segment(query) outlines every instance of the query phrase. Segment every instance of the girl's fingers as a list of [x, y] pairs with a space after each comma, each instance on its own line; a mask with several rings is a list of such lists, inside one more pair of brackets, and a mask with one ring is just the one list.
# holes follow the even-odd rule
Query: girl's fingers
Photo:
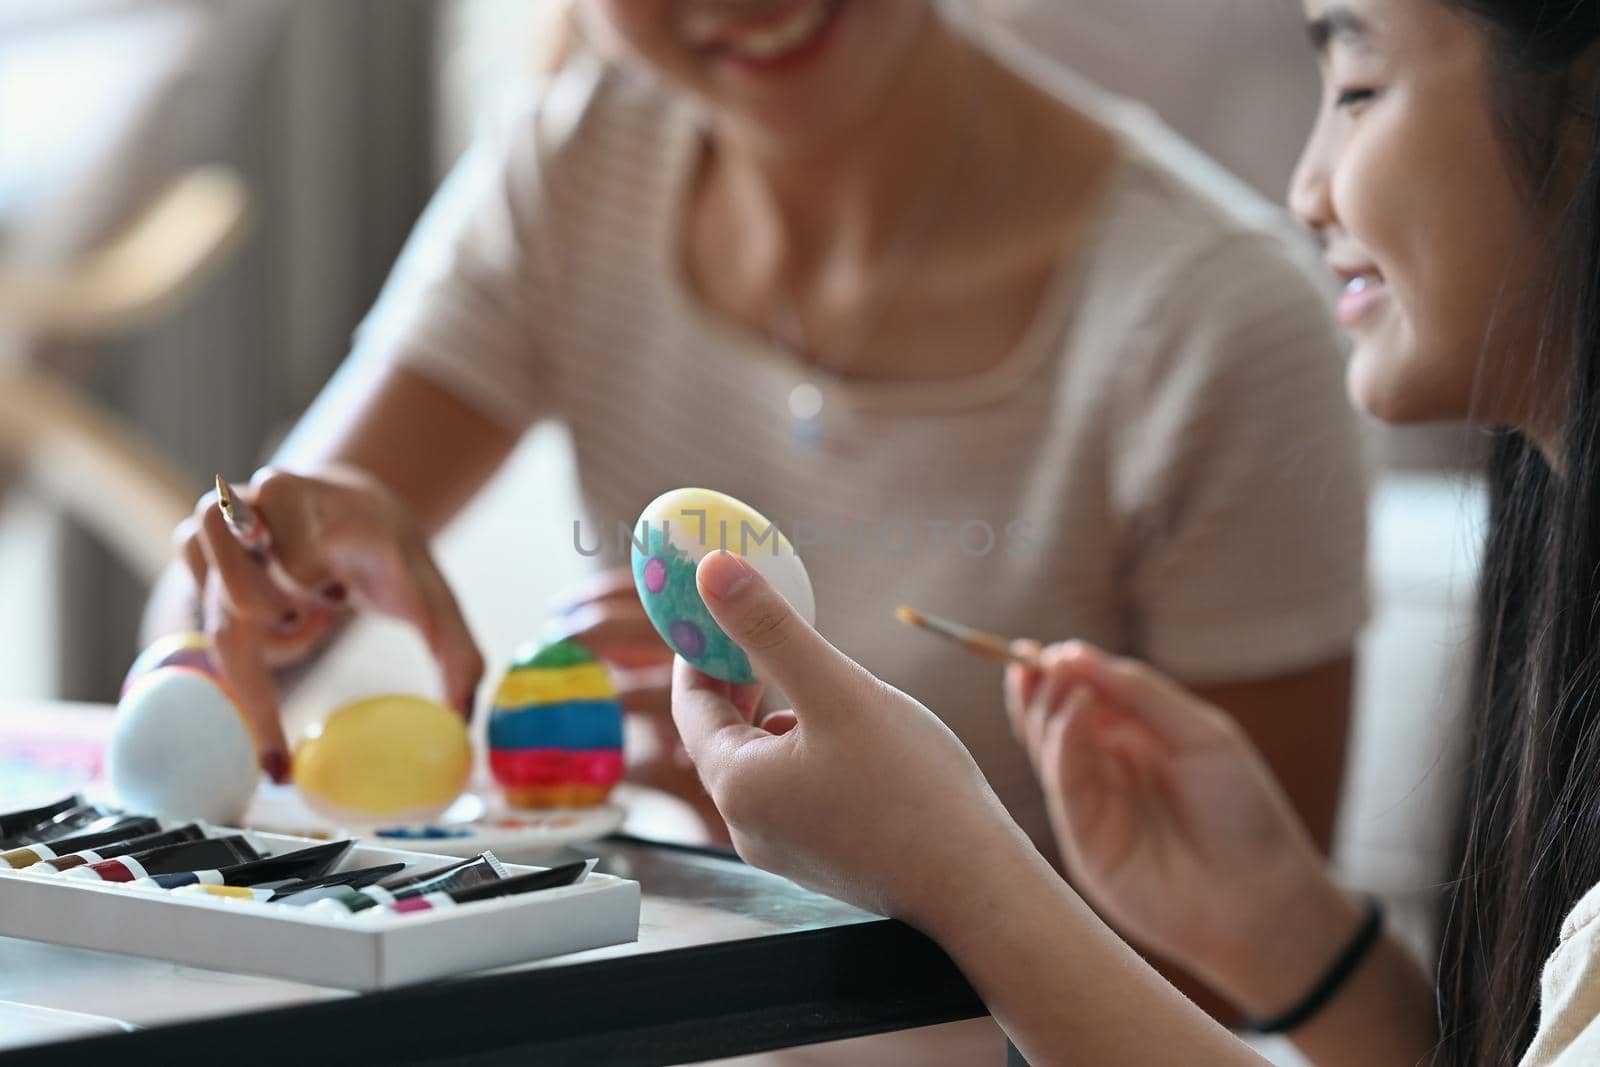
[[1011, 640], [1009, 650], [1012, 656], [1021, 658], [1025, 666], [1037, 668], [1041, 661], [1044, 649], [1038, 641], [1025, 638]]
[[1042, 673], [1036, 668], [1014, 662], [1007, 665], [1004, 676], [1004, 701], [1007, 718], [1014, 737], [1018, 744], [1025, 744], [1025, 715], [1042, 677]]
[[857, 664], [823, 638], [763, 576], [738, 556], [720, 549], [699, 561], [696, 583], [706, 606], [722, 629], [744, 650], [757, 672], [774, 683], [789, 697], [801, 717], [846, 716], [860, 712], [851, 695], [871, 692], [879, 685]]
[[771, 736], [768, 732], [751, 724], [748, 713], [735, 702], [748, 703], [750, 687], [736, 687], [702, 674], [681, 658], [674, 666], [672, 713], [684, 745], [708, 790], [714, 797], [729, 760], [739, 747], [755, 738]]
[[1040, 778], [1057, 828], [1057, 837], [1066, 869], [1083, 877], [1118, 867], [1142, 835], [1156, 834], [1171, 818], [1165, 800], [1156, 796], [1128, 770], [1125, 754], [1108, 745], [1105, 724], [1111, 712], [1090, 687], [1080, 684], [1068, 696], [1063, 711], [1048, 722], [1041, 743]]
[[1093, 799], [1102, 784], [1108, 753], [1098, 732], [1099, 710], [1093, 689], [1079, 684], [1071, 690], [1061, 711], [1047, 722], [1041, 735], [1039, 765], [1041, 782], [1050, 793], [1061, 796], [1068, 804], [1082, 804]]
[[1167, 745], [1181, 747], [1213, 741], [1229, 731], [1230, 720], [1222, 713], [1139, 660], [1113, 656], [1082, 642], [1070, 642], [1062, 646], [1058, 662], [1078, 679], [1093, 686], [1106, 702], [1134, 716]]
[[1035, 686], [1023, 716], [1022, 739], [1037, 772], [1040, 767], [1044, 731], [1049, 719], [1061, 708], [1069, 693], [1079, 684], [1072, 672], [1064, 668], [1059, 649], [1050, 649], [1045, 652], [1043, 658], [1042, 680]]
[[780, 710], [767, 715], [759, 724], [762, 729], [771, 734], [778, 736], [788, 733], [798, 725], [798, 719], [792, 710]]

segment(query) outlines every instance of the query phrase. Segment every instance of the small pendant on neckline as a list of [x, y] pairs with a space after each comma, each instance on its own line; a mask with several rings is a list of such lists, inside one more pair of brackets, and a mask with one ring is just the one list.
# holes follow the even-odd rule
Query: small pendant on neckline
[[795, 444], [806, 447], [818, 447], [822, 442], [822, 418], [825, 407], [825, 397], [821, 389], [814, 383], [806, 382], [793, 387], [788, 396], [788, 407], [791, 417], [791, 439]]

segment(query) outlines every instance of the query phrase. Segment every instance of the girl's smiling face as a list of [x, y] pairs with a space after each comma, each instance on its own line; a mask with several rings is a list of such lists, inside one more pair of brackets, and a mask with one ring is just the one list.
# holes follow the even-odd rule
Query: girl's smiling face
[[1532, 348], [1544, 303], [1534, 281], [1547, 234], [1514, 173], [1513, 158], [1500, 136], [1490, 98], [1486, 39], [1476, 24], [1440, 0], [1305, 0], [1305, 10], [1324, 79], [1318, 118], [1292, 183], [1289, 206], [1324, 243], [1328, 262], [1347, 284], [1338, 313], [1355, 342], [1347, 381], [1356, 403], [1386, 421], [1405, 422], [1464, 417], [1526, 427], [1544, 417], [1542, 400], [1555, 373], [1536, 373]]

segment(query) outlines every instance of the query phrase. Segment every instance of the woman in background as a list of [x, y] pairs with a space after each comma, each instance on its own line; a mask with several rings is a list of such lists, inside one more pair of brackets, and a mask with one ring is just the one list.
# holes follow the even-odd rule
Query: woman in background
[[[429, 558], [426, 541], [476, 493], [536, 419], [559, 418], [571, 432], [588, 522], [579, 541], [602, 568], [625, 564], [627, 544], [615, 532], [663, 489], [699, 483], [746, 498], [782, 524], [808, 560], [825, 629], [884, 678], [938, 700], [1019, 821], [1048, 848], [1044, 801], [999, 709], [993, 672], [896, 631], [885, 606], [902, 601], [1013, 632], [1081, 635], [1154, 661], [1229, 709], [1264, 750], [1322, 841], [1330, 833], [1347, 723], [1352, 640], [1363, 615], [1363, 505], [1355, 424], [1331, 388], [1339, 373], [1337, 342], [1318, 290], [1242, 189], [1237, 210], [1208, 191], [1214, 176], [1168, 163], [1165, 148], [1023, 78], [925, 0], [590, 0], [579, 8], [589, 39], [524, 109], [479, 140], [437, 196], [359, 337], [355, 354], [264, 475], [240, 491], [272, 530], [288, 582], [275, 585], [203, 500], [157, 620], [181, 627], [199, 597], [225, 671], [276, 777], [288, 765], [271, 669], [305, 656], [348, 602], [413, 620], [439, 659], [449, 700], [466, 710], [484, 669], [460, 612]], [[616, 665], [626, 707], [652, 716], [664, 739], [648, 779], [702, 797], [666, 713], [669, 652], [652, 633], [628, 581], [605, 575], [571, 607], [562, 625]]]
[[1324, 75], [1323, 108], [1293, 185], [1292, 204], [1347, 284], [1341, 315], [1357, 342], [1348, 383], [1361, 406], [1396, 423], [1468, 415], [1499, 431], [1491, 474], [1494, 504], [1484, 584], [1477, 751], [1463, 865], [1455, 882], [1437, 987], [1338, 887], [1256, 752], [1225, 714], [1140, 663], [1075, 643], [1044, 649], [1042, 670], [1012, 669], [1007, 682], [1011, 721], [1046, 787], [1055, 834], [1081, 898], [1028, 847], [956, 740], [931, 715], [830, 647], [735, 556], [710, 556], [698, 576], [710, 607], [796, 705], [751, 726], [752, 692], [714, 683], [679, 663], [674, 711], [690, 750], [746, 858], [922, 927], [951, 952], [1032, 1063], [1156, 1064], [1259, 1062], [1150, 971], [1084, 906], [1087, 899], [1135, 943], [1181, 962], [1255, 1019], [1276, 1019], [1315, 1064], [1576, 1065], [1600, 1062], [1600, 464], [1600, 3], [1595, 0], [1305, 0]]

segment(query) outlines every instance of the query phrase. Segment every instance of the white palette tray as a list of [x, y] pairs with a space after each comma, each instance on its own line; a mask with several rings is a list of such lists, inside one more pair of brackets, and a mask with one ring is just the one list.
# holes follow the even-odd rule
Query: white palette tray
[[[211, 969], [254, 974], [366, 992], [638, 939], [640, 886], [635, 882], [593, 872], [577, 885], [472, 903], [440, 911], [357, 920], [295, 907], [131, 888], [127, 886], [0, 870], [0, 935], [129, 954]], [[408, 864], [403, 874], [444, 866], [453, 857], [356, 845], [336, 869], [347, 870], [397, 862]], [[312, 839], [218, 828], [218, 833], [242, 832], [261, 852], [284, 853], [320, 843]], [[508, 876], [540, 869], [506, 863]]]

